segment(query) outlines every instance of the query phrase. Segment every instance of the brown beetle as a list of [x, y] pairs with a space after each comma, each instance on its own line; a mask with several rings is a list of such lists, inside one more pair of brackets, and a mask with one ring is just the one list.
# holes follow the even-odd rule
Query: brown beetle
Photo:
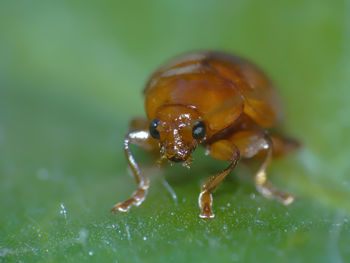
[[254, 178], [257, 190], [266, 197], [275, 199], [286, 205], [293, 202], [294, 196], [280, 192], [267, 180], [266, 170], [273, 155], [282, 155], [298, 146], [297, 142], [282, 136], [270, 134], [271, 128], [275, 127], [281, 121], [281, 113], [278, 96], [271, 82], [258, 67], [244, 59], [226, 53], [216, 52], [199, 52], [184, 55], [175, 59], [155, 72], [150, 78], [144, 91], [147, 119], [136, 119], [132, 121], [130, 131], [126, 136], [124, 143], [124, 149], [127, 159], [139, 186], [130, 199], [118, 204], [113, 207], [112, 211], [127, 212], [132, 205], [140, 205], [144, 200], [150, 184], [149, 179], [142, 174], [129, 148], [129, 143], [138, 145], [146, 149], [159, 151], [161, 155], [159, 163], [165, 159], [175, 162], [183, 162], [183, 166], [190, 167], [192, 159], [190, 155], [199, 144], [207, 148], [207, 154], [218, 160], [230, 162], [229, 166], [223, 171], [206, 179], [202, 185], [199, 197], [200, 217], [205, 218], [211, 218], [215, 216], [212, 210], [212, 193], [233, 169], [241, 158], [250, 158], [258, 155], [263, 156], [263, 161]]

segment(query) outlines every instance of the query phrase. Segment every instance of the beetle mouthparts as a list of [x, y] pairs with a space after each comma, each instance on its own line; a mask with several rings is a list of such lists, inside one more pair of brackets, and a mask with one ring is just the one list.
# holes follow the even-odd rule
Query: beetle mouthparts
[[174, 155], [174, 156], [170, 158], [170, 160], [177, 163], [180, 162], [184, 161], [182, 158], [176, 155]]

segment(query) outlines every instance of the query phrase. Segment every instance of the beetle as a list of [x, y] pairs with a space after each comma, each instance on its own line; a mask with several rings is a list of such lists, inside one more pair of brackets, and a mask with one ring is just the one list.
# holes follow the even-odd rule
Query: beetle
[[149, 179], [142, 173], [129, 147], [131, 143], [151, 151], [158, 151], [160, 155], [159, 163], [166, 159], [172, 162], [182, 162], [184, 167], [190, 167], [192, 161], [191, 154], [199, 145], [204, 146], [208, 155], [221, 161], [229, 162], [228, 167], [221, 172], [209, 177], [202, 183], [198, 200], [201, 218], [214, 218], [212, 206], [213, 202], [212, 193], [232, 171], [241, 158], [262, 157], [262, 162], [254, 177], [254, 181], [257, 191], [267, 198], [276, 200], [287, 206], [295, 200], [294, 195], [283, 193], [275, 187], [268, 181], [266, 171], [273, 156], [282, 155], [300, 146], [297, 141], [272, 131], [280, 124], [282, 119], [280, 99], [272, 82], [258, 66], [238, 56], [222, 52], [205, 51], [188, 53], [173, 59], [153, 73], [146, 84], [144, 91], [147, 119], [134, 119], [131, 123], [131, 127], [124, 140], [124, 149], [126, 157], [139, 187], [129, 199], [114, 206], [111, 211], [127, 212], [134, 205], [139, 206], [145, 199], [150, 183]]

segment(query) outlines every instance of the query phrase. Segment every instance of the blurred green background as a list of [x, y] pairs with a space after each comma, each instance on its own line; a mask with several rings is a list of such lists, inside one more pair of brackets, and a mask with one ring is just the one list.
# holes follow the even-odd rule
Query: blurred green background
[[[350, 14], [350, 0], [288, 0], [182, 1], [0, 1], [0, 262], [350, 262], [350, 161]], [[117, 202], [126, 199], [137, 185], [127, 173], [127, 166], [122, 150], [122, 141], [130, 119], [135, 116], [144, 116], [142, 89], [147, 78], [162, 62], [179, 53], [199, 49], [220, 49], [243, 55], [259, 64], [278, 85], [285, 104], [285, 130], [302, 141], [304, 147], [298, 154], [274, 162], [270, 170], [270, 178], [279, 187], [298, 196], [297, 202], [288, 208], [257, 195], [251, 181], [252, 170], [242, 164], [219, 189], [214, 197], [215, 220], [205, 221], [198, 218], [197, 200], [200, 183], [208, 176], [224, 168], [225, 164], [203, 157], [203, 149], [194, 153], [195, 161], [190, 171], [178, 166], [157, 171], [146, 152], [133, 148], [146, 173], [154, 175], [149, 195], [143, 205], [127, 214], [111, 215], [109, 209]], [[164, 186], [161, 176], [165, 176], [179, 198], [174, 201]]]

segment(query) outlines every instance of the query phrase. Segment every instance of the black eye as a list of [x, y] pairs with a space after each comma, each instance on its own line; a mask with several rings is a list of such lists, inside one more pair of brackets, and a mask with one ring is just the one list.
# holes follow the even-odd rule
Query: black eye
[[155, 119], [150, 123], [149, 128], [150, 133], [153, 138], [158, 139], [160, 138], [160, 135], [157, 129], [156, 129], [160, 122], [160, 120], [159, 119]]
[[203, 121], [199, 121], [193, 126], [192, 133], [193, 138], [197, 139], [198, 140], [204, 138], [206, 133], [206, 127]]

